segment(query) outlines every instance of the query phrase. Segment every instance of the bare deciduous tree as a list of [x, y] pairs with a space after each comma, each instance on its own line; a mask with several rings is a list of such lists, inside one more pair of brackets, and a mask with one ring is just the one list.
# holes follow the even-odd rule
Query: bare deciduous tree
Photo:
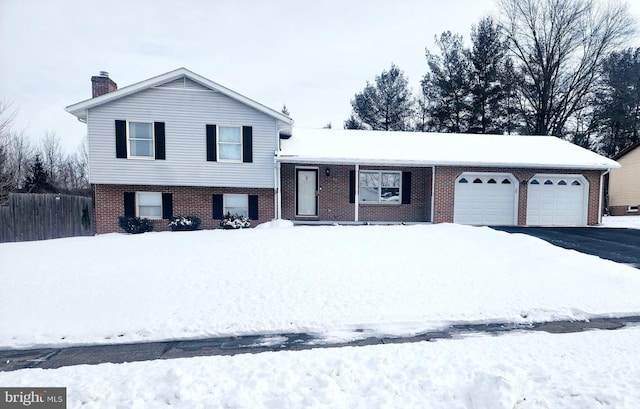
[[627, 41], [634, 33], [634, 22], [624, 3], [605, 3], [593, 0], [499, 0], [502, 16], [502, 24], [511, 52], [522, 75], [519, 90], [523, 103], [525, 122], [529, 133], [561, 136], [568, 120], [582, 105], [591, 92], [600, 73], [600, 67], [604, 58]]

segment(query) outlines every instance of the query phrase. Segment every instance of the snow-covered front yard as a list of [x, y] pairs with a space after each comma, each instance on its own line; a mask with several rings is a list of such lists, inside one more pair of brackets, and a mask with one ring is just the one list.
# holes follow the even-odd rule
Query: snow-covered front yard
[[[330, 337], [356, 338], [360, 332], [400, 336], [467, 322], [525, 322], [640, 314], [640, 275], [637, 269], [553, 246], [536, 238], [494, 231], [488, 228], [443, 224], [415, 226], [305, 227], [276, 227], [234, 231], [164, 232], [131, 236], [117, 234], [36, 242], [0, 244], [0, 311], [2, 348], [143, 341], [165, 339], [307, 331]], [[187, 359], [0, 373], [0, 384], [10, 386], [33, 385], [67, 386], [71, 407], [239, 407], [248, 408], [345, 407], [463, 407], [476, 408], [635, 407], [640, 399], [640, 327], [562, 335], [516, 333], [497, 337], [481, 336], [424, 343]]]

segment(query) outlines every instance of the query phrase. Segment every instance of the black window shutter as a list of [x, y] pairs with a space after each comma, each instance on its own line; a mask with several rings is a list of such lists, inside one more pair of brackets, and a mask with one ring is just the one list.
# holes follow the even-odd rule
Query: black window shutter
[[173, 215], [172, 193], [162, 193], [162, 218], [165, 219], [170, 219]]
[[355, 170], [351, 170], [350, 172], [349, 170], [349, 203], [355, 203]]
[[135, 217], [136, 213], [135, 208], [135, 192], [124, 192], [124, 216], [129, 217]]
[[212, 200], [213, 204], [213, 219], [222, 219], [223, 217], [223, 195], [217, 194], [213, 194]]
[[165, 122], [154, 122], [155, 144], [155, 160], [165, 160]]
[[217, 161], [217, 138], [216, 134], [217, 132], [216, 125], [206, 125], [206, 149], [207, 161]]
[[249, 195], [248, 198], [248, 207], [249, 219], [252, 220], [257, 220], [259, 219], [258, 202], [258, 195]]
[[115, 120], [116, 158], [127, 158], [127, 149], [126, 145], [127, 141], [126, 130], [126, 121], [122, 120]]
[[252, 126], [243, 126], [242, 129], [243, 158], [243, 162], [248, 163], [252, 162]]
[[402, 172], [402, 184], [401, 188], [402, 190], [402, 194], [401, 203], [404, 204], [410, 204], [411, 202], [411, 172]]

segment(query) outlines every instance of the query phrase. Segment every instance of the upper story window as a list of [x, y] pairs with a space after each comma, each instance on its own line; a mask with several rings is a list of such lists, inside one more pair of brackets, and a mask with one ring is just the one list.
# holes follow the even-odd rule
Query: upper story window
[[361, 203], [376, 204], [391, 204], [400, 203], [400, 194], [402, 173], [398, 171], [361, 171], [359, 177], [359, 197]]
[[116, 157], [126, 159], [146, 159], [165, 160], [165, 122], [159, 122], [129, 121], [123, 120], [115, 120], [115, 143]]
[[129, 157], [154, 158], [154, 145], [153, 124], [145, 122], [128, 122], [128, 134]]
[[233, 161], [242, 162], [242, 138], [241, 127], [218, 126], [218, 160], [223, 161]]

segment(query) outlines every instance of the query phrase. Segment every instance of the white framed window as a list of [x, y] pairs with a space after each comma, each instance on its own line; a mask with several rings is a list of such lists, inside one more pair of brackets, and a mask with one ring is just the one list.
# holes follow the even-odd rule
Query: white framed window
[[136, 192], [136, 212], [138, 217], [152, 219], [162, 219], [162, 193], [156, 192]]
[[130, 121], [128, 124], [128, 130], [127, 134], [128, 142], [128, 154], [130, 158], [145, 158], [154, 159], [154, 138], [153, 123], [149, 122], [138, 122]]
[[221, 161], [242, 162], [242, 128], [239, 126], [218, 126], [218, 160]]
[[245, 217], [249, 217], [248, 194], [223, 194], [223, 214], [231, 213], [232, 215], [237, 214]]
[[399, 171], [375, 171], [368, 170], [364, 171], [360, 171], [359, 178], [359, 199], [360, 203], [375, 204], [399, 204], [401, 201], [401, 187], [402, 173]]
[[637, 205], [629, 205], [627, 209], [627, 212], [630, 213], [637, 213], [639, 210], [639, 206]]

